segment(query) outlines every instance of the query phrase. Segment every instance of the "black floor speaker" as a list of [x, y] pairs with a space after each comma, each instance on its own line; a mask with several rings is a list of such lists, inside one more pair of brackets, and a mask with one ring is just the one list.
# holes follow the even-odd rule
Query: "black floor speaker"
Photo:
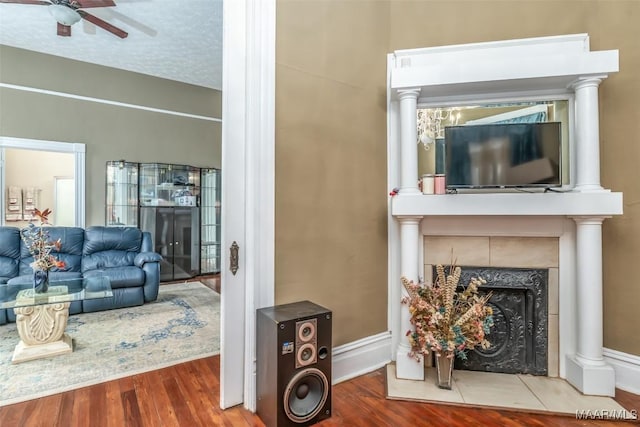
[[257, 346], [256, 351], [257, 363], [256, 367], [257, 381], [257, 413], [267, 427], [302, 426], [310, 425], [331, 416], [331, 361], [332, 315], [331, 311], [309, 301], [302, 301], [294, 303], [258, 309], [256, 319]]

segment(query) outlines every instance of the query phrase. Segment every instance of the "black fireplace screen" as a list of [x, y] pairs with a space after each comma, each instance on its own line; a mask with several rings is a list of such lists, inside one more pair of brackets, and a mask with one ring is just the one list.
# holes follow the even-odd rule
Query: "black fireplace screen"
[[[487, 337], [491, 344], [488, 349], [477, 348], [469, 351], [466, 360], [456, 359], [455, 368], [469, 370], [512, 374], [519, 373], [538, 375], [547, 375], [548, 338], [548, 269], [501, 268], [489, 267], [462, 267], [460, 286], [467, 286], [471, 277], [482, 277], [487, 283], [479, 288], [480, 292], [494, 292], [489, 302], [494, 312], [494, 326]], [[436, 273], [434, 266], [433, 271], [434, 281]]]

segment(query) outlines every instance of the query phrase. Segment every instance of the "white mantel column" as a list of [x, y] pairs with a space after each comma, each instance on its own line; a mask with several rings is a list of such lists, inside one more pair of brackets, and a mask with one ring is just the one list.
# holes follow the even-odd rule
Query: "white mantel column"
[[599, 191], [603, 190], [600, 183], [599, 125], [598, 87], [603, 78], [584, 78], [577, 81], [571, 85], [575, 91], [575, 99], [576, 119], [575, 123], [576, 143], [576, 172], [576, 180], [575, 191]]
[[566, 376], [568, 381], [585, 394], [615, 396], [615, 373], [612, 367], [606, 364], [603, 355], [603, 293], [602, 258], [602, 223], [605, 217], [575, 217], [576, 227], [576, 277], [577, 351], [574, 356], [567, 356]]
[[420, 93], [420, 89], [398, 90], [400, 117], [400, 194], [420, 194], [418, 187], [418, 172], [417, 141], [417, 99]]
[[[422, 217], [402, 216], [397, 218], [400, 224], [400, 242], [401, 246], [400, 255], [401, 259], [400, 264], [400, 275], [416, 282], [418, 281], [418, 272], [420, 233], [420, 222]], [[406, 332], [414, 329], [410, 321], [411, 317], [407, 305], [402, 304], [400, 311], [400, 331], [393, 331], [399, 335], [398, 346], [396, 350], [396, 376], [401, 379], [424, 380], [424, 367], [423, 358], [419, 356], [419, 360], [409, 356], [410, 348]], [[401, 298], [409, 295], [402, 285], [399, 276], [397, 282], [398, 286], [401, 290]]]

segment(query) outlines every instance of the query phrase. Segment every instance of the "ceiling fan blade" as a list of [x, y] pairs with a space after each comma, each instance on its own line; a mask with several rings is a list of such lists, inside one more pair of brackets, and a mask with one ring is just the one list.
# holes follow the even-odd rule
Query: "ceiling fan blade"
[[121, 38], [126, 38], [128, 35], [128, 33], [121, 29], [89, 13], [82, 10], [76, 10], [82, 17], [84, 19], [104, 29]]
[[114, 20], [118, 20], [126, 24], [130, 27], [132, 27], [154, 38], [157, 34], [157, 31], [150, 27], [149, 27], [142, 23], [120, 13], [113, 9], [108, 9], [104, 11], [108, 13]]
[[42, 5], [47, 5], [47, 6], [51, 5], [51, 3], [47, 1], [35, 0], [0, 0], [0, 3], [8, 3], [21, 4]]
[[58, 36], [69, 37], [71, 36], [71, 26], [68, 26], [63, 24], [57, 23], [57, 34]]
[[79, 8], [86, 8], [107, 7], [111, 7], [116, 6], [115, 2], [112, 0], [76, 0], [76, 4], [77, 3]]

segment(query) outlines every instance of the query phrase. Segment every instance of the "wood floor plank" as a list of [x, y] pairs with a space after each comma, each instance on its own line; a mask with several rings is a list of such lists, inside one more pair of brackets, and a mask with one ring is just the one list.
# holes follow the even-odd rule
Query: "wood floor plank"
[[[38, 400], [33, 400], [26, 402], [26, 406], [23, 412], [23, 415], [18, 423], [19, 426], [24, 427], [38, 426], [40, 422], [42, 416], [38, 410], [39, 402]], [[0, 425], [4, 425], [1, 421]]]
[[218, 394], [210, 393], [205, 393], [196, 375], [192, 364], [180, 364], [175, 367], [175, 371], [176, 381], [181, 393], [186, 397], [186, 402], [193, 414], [197, 419], [198, 425], [204, 426], [215, 425], [220, 422], [220, 417], [209, 409], [217, 406]]
[[[55, 427], [81, 426], [166, 427], [230, 426], [235, 427], [250, 426], [265, 427], [259, 417], [239, 406], [223, 411], [219, 407], [219, 356], [193, 361], [167, 368], [31, 401], [0, 407], [0, 427], [50, 426]], [[394, 427], [408, 425], [424, 427], [435, 426], [467, 427], [471, 426], [590, 427], [600, 426], [606, 427], [638, 425], [633, 423], [596, 420], [577, 420], [571, 416], [557, 416], [532, 413], [393, 400], [385, 399], [385, 369], [380, 369], [332, 387], [332, 417], [317, 424], [318, 427], [353, 426]], [[616, 395], [616, 400], [627, 409], [640, 409], [640, 396], [620, 391]]]
[[86, 393], [89, 393], [89, 411], [90, 427], [107, 427], [108, 423], [106, 415], [107, 415], [107, 387], [106, 383], [101, 383], [87, 389]]
[[146, 384], [146, 388], [151, 391], [150, 396], [152, 397], [157, 415], [161, 422], [162, 423], [157, 425], [170, 426], [180, 425], [175, 412], [174, 404], [169, 397], [162, 381], [162, 371], [153, 371], [141, 377]]
[[74, 390], [73, 396], [74, 395], [71, 421], [70, 426], [77, 427], [90, 426], [90, 397], [88, 392], [91, 387], [86, 387], [80, 389]]
[[14, 427], [19, 426], [24, 414], [26, 409], [26, 405], [22, 404], [16, 404], [0, 408], [0, 425], [5, 426]]
[[143, 420], [139, 405], [138, 404], [137, 395], [134, 388], [121, 393], [121, 405], [122, 403], [124, 417], [121, 425], [131, 427], [144, 427], [145, 424]]
[[125, 415], [121, 389], [120, 386], [120, 381], [110, 381], [105, 384], [105, 390], [106, 410], [105, 415], [107, 427], [120, 427], [124, 425]]
[[179, 425], [196, 426], [199, 422], [192, 411], [192, 407], [188, 395], [183, 394], [177, 381], [176, 378], [168, 378], [163, 381], [164, 389], [171, 404], [173, 413], [175, 414], [175, 418]]
[[[71, 425], [71, 419], [73, 415], [73, 410], [75, 391], [69, 391], [61, 394], [61, 398], [59, 410], [57, 419], [55, 425], [66, 426]], [[48, 400], [50, 398], [43, 398]]]
[[39, 399], [39, 413], [47, 415], [49, 425], [53, 425], [58, 418], [62, 400], [63, 396], [62, 394], [58, 394], [46, 399]]
[[155, 402], [152, 395], [155, 391], [149, 387], [149, 383], [146, 378], [153, 373], [150, 373], [135, 375], [133, 381], [137, 405], [140, 415], [140, 421], [142, 426], [147, 426], [151, 427], [164, 425], [157, 412]]

